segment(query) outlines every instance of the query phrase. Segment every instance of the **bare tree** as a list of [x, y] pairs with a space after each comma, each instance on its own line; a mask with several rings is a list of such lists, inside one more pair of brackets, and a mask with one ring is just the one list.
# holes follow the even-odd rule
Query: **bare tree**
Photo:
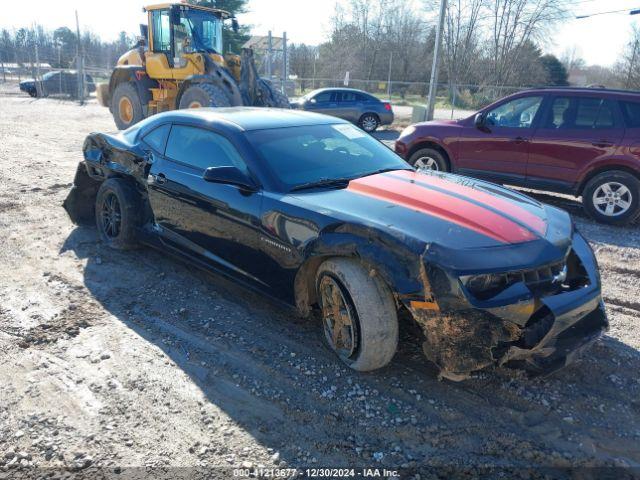
[[503, 85], [514, 82], [513, 78], [524, 64], [520, 57], [528, 43], [542, 40], [544, 35], [550, 27], [565, 17], [566, 9], [563, 2], [556, 0], [490, 0], [487, 7], [488, 13], [487, 17], [489, 34], [488, 51], [491, 62], [493, 81], [494, 85]]
[[314, 47], [303, 44], [296, 45], [292, 44], [289, 50], [289, 59], [290, 71], [302, 79], [301, 82], [301, 89], [303, 93], [306, 89], [307, 85], [305, 80], [311, 77], [313, 73], [313, 65], [317, 49]]
[[635, 25], [632, 27], [631, 38], [623, 50], [620, 61], [616, 64], [615, 69], [618, 80], [623, 87], [629, 89], [640, 89], [640, 27]]

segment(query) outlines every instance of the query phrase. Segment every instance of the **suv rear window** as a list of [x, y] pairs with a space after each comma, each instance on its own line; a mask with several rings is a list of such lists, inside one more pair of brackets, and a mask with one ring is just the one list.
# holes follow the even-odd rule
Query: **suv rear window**
[[622, 107], [623, 114], [627, 127], [632, 128], [640, 128], [640, 103], [636, 102], [622, 101], [620, 103]]
[[545, 123], [544, 128], [555, 129], [603, 129], [615, 127], [615, 103], [608, 99], [585, 97], [579, 97], [557, 97], [553, 99], [553, 102]]

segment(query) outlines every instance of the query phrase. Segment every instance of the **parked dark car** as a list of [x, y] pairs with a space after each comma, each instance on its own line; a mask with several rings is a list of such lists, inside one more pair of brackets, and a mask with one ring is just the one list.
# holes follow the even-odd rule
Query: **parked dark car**
[[381, 125], [388, 125], [393, 123], [394, 115], [390, 103], [382, 101], [370, 94], [360, 90], [344, 88], [324, 88], [314, 90], [297, 100], [291, 102], [292, 108], [300, 109], [330, 115], [347, 120], [357, 125], [366, 132], [373, 132]]
[[152, 116], [118, 135], [91, 133], [84, 142], [84, 160], [78, 166], [73, 188], [63, 204], [75, 223], [94, 222], [105, 245], [124, 250], [142, 243], [163, 249], [205, 268], [219, 272], [291, 305], [304, 317], [319, 309], [326, 342], [349, 367], [362, 371], [380, 368], [392, 359], [398, 343], [398, 309], [408, 311], [425, 334], [424, 351], [446, 378], [456, 379], [494, 363], [526, 367], [539, 373], [562, 367], [607, 327], [595, 257], [566, 212], [495, 185], [454, 175], [416, 172], [390, 149], [349, 123], [336, 118], [299, 111], [256, 108], [209, 108], [167, 112]]
[[[78, 97], [78, 77], [76, 72], [70, 71], [51, 71], [43, 75], [40, 83], [33, 79], [21, 81], [19, 85], [20, 90], [25, 92], [34, 97], [40, 96], [45, 97], [51, 95], [59, 94], [68, 95], [74, 98]], [[90, 74], [85, 74], [85, 95], [96, 90], [95, 84], [93, 79]], [[40, 86], [40, 92], [38, 92], [38, 82]]]
[[626, 224], [640, 217], [640, 94], [627, 91], [585, 88], [556, 88], [527, 90], [505, 98], [481, 110], [471, 117], [456, 121], [438, 121], [416, 124], [404, 130], [395, 144], [395, 151], [417, 167], [455, 172], [502, 183], [581, 196], [586, 211], [598, 221], [614, 224]]

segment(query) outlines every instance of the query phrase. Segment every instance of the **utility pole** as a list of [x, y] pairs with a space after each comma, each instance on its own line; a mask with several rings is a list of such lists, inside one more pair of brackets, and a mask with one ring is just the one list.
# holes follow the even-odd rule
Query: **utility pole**
[[390, 103], [391, 99], [391, 75], [392, 65], [393, 51], [390, 52], [389, 65], [388, 75], [387, 90], [387, 97]]
[[316, 64], [319, 57], [319, 47], [316, 47], [314, 54], [313, 72], [312, 89], [315, 89], [316, 75]]
[[76, 19], [77, 41], [76, 49], [77, 83], [77, 90], [78, 98], [80, 105], [84, 105], [84, 81], [83, 66], [83, 62], [81, 54], [81, 43], [79, 23], [77, 9], [75, 12]]
[[43, 92], [42, 91], [42, 85], [40, 81], [40, 64], [39, 60], [38, 39], [38, 33], [35, 24], [33, 25], [34, 33], [34, 38], [35, 60], [36, 64], [35, 75], [35, 82], [37, 97], [42, 97]]
[[631, 60], [629, 66], [627, 78], [625, 85], [626, 89], [630, 87], [631, 79], [634, 65], [635, 65], [636, 58], [638, 46], [638, 40], [634, 41], [634, 46]]
[[426, 120], [431, 120], [433, 119], [435, 104], [437, 90], [438, 72], [439, 61], [443, 31], [447, 5], [447, 0], [441, 0], [438, 27], [436, 32], [436, 36], [434, 49], [432, 69], [429, 88], [429, 93], [426, 116]]
[[284, 93], [286, 92], [286, 84], [288, 77], [288, 69], [287, 46], [287, 37], [286, 32], [283, 32], [283, 42], [282, 46], [283, 58], [283, 62], [282, 75], [283, 79], [281, 91]]
[[272, 39], [272, 33], [270, 30], [268, 33], [267, 57], [266, 70], [267, 68], [267, 77], [270, 81], [271, 80], [272, 74], [272, 52], [273, 48]]

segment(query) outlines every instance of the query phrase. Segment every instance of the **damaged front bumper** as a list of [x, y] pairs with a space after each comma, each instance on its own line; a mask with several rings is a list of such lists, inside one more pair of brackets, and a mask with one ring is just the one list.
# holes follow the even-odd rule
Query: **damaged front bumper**
[[[542, 274], [533, 270], [523, 272], [521, 280], [507, 285], [503, 290], [489, 298], [479, 299], [468, 291], [458, 276], [447, 273], [448, 282], [432, 278], [425, 278], [425, 297], [420, 300], [409, 300], [404, 302], [425, 334], [423, 349], [426, 356], [438, 366], [442, 377], [457, 380], [467, 377], [471, 372], [493, 365], [517, 367], [539, 374], [551, 373], [571, 363], [585, 347], [594, 342], [609, 326], [601, 298], [600, 281], [596, 260], [591, 249], [583, 237], [576, 233], [564, 261], [566, 266], [562, 275], [556, 275], [546, 282], [529, 282], [532, 275], [539, 279]], [[438, 289], [445, 300], [439, 303]], [[448, 284], [446, 293], [441, 291], [443, 284]]]

